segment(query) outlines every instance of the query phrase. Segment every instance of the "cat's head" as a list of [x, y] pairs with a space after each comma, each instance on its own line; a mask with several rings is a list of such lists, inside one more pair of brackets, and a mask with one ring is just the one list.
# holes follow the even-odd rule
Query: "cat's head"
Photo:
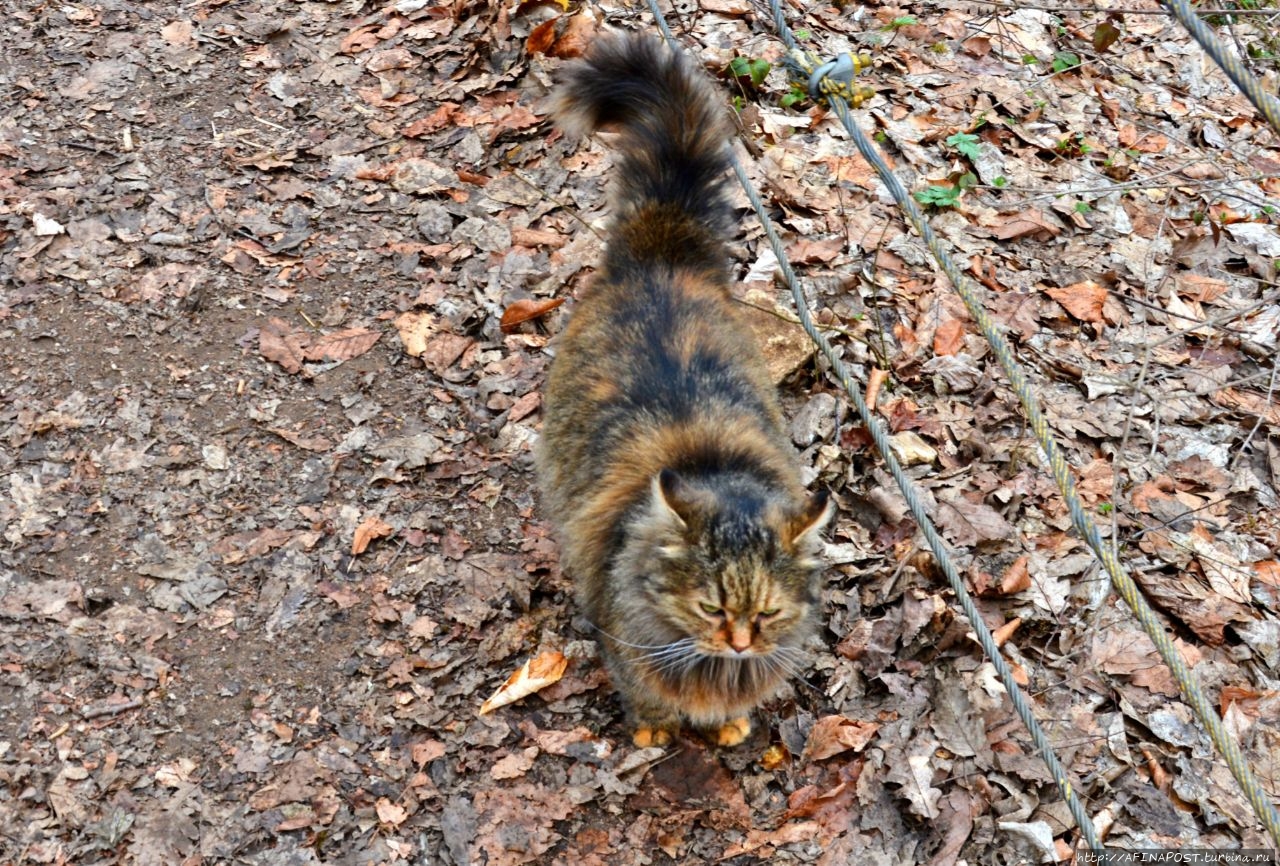
[[649, 635], [652, 639], [689, 640], [700, 655], [747, 659], [797, 647], [808, 634], [816, 604], [819, 534], [834, 511], [824, 490], [796, 505], [751, 475], [719, 474], [704, 478], [683, 476], [666, 468], [653, 479], [645, 512], [633, 522], [623, 562], [638, 583], [661, 634]]

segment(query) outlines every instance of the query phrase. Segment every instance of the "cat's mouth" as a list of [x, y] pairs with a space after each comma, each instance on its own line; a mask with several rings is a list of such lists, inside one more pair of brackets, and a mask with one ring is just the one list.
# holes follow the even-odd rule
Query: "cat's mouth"
[[700, 650], [704, 656], [726, 659], [751, 660], [769, 656], [773, 650], [761, 650], [751, 647], [740, 650], [729, 647], [718, 647], [706, 650]]

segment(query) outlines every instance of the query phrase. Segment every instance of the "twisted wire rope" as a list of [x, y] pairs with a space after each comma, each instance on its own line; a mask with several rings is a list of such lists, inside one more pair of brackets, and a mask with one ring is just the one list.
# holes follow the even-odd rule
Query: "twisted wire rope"
[[[861, 101], [847, 79], [864, 66], [856, 60], [842, 78], [830, 79], [822, 65], [805, 53], [797, 43], [777, 0], [768, 0], [776, 29], [794, 61], [811, 77], [811, 93], [828, 104], [847, 131], [861, 155], [872, 166], [954, 287], [992, 350], [1018, 400], [1068, 508], [1072, 524], [1105, 569], [1118, 594], [1130, 608], [1173, 675], [1178, 687], [1231, 771], [1272, 840], [1280, 849], [1280, 816], [1230, 734], [1154, 612], [1080, 502], [1069, 464], [1052, 436], [1048, 422], [1010, 345], [984, 307], [975, 285], [961, 273], [902, 184], [849, 114], [848, 98]], [[853, 403], [954, 593], [982, 648], [995, 667], [1015, 711], [1027, 729], [1039, 755], [1049, 769], [1089, 849], [1101, 848], [1094, 825], [972, 600], [946, 548], [919, 499], [914, 486], [895, 457], [881, 421], [871, 413], [846, 366], [812, 320], [803, 291], [765, 207], [733, 149], [727, 146], [732, 168], [756, 212], [794, 300], [801, 325], [828, 362], [832, 373]], [[1280, 133], [1280, 104], [1228, 53], [1184, 0], [1164, 0], [1182, 24], [1254, 104], [1276, 131]], [[674, 50], [681, 50], [656, 0], [646, 0], [661, 31]]]

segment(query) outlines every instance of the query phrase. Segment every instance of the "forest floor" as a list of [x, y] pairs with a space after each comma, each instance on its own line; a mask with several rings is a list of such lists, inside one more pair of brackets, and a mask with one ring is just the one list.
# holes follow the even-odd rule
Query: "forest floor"
[[[634, 749], [540, 512], [531, 466], [549, 347], [600, 254], [608, 144], [565, 139], [545, 114], [557, 68], [607, 27], [653, 30], [643, 4], [547, 2], [142, 2], [4, 3], [0, 71], [7, 95], [0, 142], [0, 864], [498, 864], [1013, 863], [1065, 858], [1079, 836], [948, 591], [920, 555], [919, 535], [859, 423], [795, 329], [758, 224], [745, 208], [733, 247], [735, 280], [772, 344], [793, 438], [814, 483], [831, 489], [841, 509], [829, 533], [823, 629], [802, 680], [762, 709], [749, 742], [721, 751], [689, 735], [668, 750]], [[1149, 596], [1275, 801], [1280, 795], [1280, 351], [1280, 143], [1176, 23], [1143, 0], [1124, 15], [966, 2], [834, 8], [800, 0], [784, 7], [818, 54], [870, 50], [869, 101], [855, 114], [904, 178], [1013, 341], [1076, 472], [1083, 500]], [[858, 374], [886, 373], [876, 405], [960, 565], [1099, 828], [1116, 847], [1266, 847], [1266, 835], [1151, 648], [1075, 533], [1009, 389], [959, 302], [831, 115], [790, 93], [766, 9], [748, 0], [680, 0], [672, 24], [738, 109], [744, 157], [780, 226], [819, 320]], [[1275, 89], [1277, 12], [1266, 9], [1211, 22]], [[536, 694], [481, 716], [479, 706], [526, 660], [563, 658], [564, 676]]]

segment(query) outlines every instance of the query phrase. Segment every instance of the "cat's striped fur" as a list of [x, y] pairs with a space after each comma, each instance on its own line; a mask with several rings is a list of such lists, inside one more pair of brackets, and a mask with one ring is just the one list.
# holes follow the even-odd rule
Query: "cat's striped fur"
[[545, 395], [539, 469], [546, 508], [560, 531], [563, 567], [574, 577], [585, 616], [599, 629], [606, 663], [626, 703], [638, 744], [665, 743], [684, 721], [711, 732], [722, 745], [737, 744], [750, 732], [747, 714], [801, 666], [801, 644], [812, 633], [817, 601], [817, 535], [831, 513], [825, 495], [806, 496], [764, 360], [729, 294], [724, 239], [732, 218], [725, 191], [728, 127], [711, 86], [689, 61], [647, 38], [603, 39], [587, 59], [568, 66], [556, 98], [557, 119], [570, 131], [617, 130], [611, 221], [604, 260], [559, 339]]

